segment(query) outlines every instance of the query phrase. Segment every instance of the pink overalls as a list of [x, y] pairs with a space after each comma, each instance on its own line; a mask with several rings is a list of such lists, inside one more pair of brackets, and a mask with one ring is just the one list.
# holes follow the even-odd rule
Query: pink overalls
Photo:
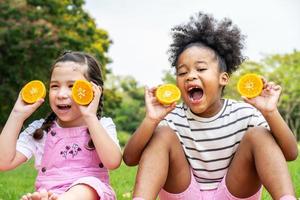
[[84, 184], [89, 186], [96, 190], [101, 200], [115, 200], [115, 194], [109, 184], [109, 179], [108, 170], [104, 167], [95, 150], [90, 150], [87, 145], [90, 138], [87, 127], [61, 128], [54, 123], [46, 136], [44, 153], [42, 158], [41, 167], [38, 172], [35, 186], [37, 190], [44, 188], [58, 194], [64, 193], [66, 191], [71, 187], [78, 184]]

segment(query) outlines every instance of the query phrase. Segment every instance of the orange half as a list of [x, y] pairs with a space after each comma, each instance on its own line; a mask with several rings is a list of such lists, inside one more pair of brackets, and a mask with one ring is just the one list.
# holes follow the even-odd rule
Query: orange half
[[179, 91], [178, 87], [173, 84], [165, 84], [160, 86], [159, 86], [156, 91], [156, 97], [157, 99], [161, 104], [168, 105], [179, 100], [181, 96], [180, 89]]
[[256, 74], [250, 73], [252, 74], [246, 74], [241, 77], [238, 82], [237, 87], [238, 92], [243, 96], [244, 96], [248, 98], [253, 98], [257, 96], [262, 92], [263, 86], [263, 82], [260, 76]]
[[80, 105], [87, 105], [92, 101], [94, 93], [93, 95], [93, 93], [92, 84], [89, 82], [85, 80], [78, 80], [76, 81], [75, 81], [73, 86], [72, 89], [72, 97], [75, 102]]
[[28, 103], [29, 104], [35, 103], [38, 100], [42, 98], [45, 98], [46, 94], [46, 88], [42, 81], [36, 80], [34, 80], [29, 82], [22, 88], [21, 92], [21, 96], [24, 102]]

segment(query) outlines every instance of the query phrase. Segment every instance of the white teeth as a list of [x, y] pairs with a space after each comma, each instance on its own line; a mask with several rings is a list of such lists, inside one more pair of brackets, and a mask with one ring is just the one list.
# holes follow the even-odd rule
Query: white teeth
[[72, 106], [68, 105], [57, 105], [57, 107], [62, 108], [70, 108]]
[[197, 88], [201, 88], [197, 86], [193, 87], [188, 88], [188, 91], [192, 91], [190, 90]]

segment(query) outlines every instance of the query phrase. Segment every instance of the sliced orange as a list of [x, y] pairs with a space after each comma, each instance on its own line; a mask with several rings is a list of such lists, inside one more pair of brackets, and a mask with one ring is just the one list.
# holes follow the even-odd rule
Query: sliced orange
[[253, 98], [257, 96], [262, 92], [263, 86], [263, 82], [260, 76], [256, 74], [250, 73], [248, 74], [246, 74], [241, 77], [238, 82], [237, 87], [238, 92], [243, 96], [247, 97], [248, 98]]
[[80, 105], [87, 105], [92, 101], [93, 97], [93, 93], [92, 84], [89, 82], [85, 80], [78, 80], [74, 82], [72, 89], [72, 97], [75, 102]]
[[45, 97], [46, 95], [46, 88], [42, 81], [36, 80], [34, 80], [29, 82], [22, 88], [21, 92], [21, 96], [24, 102], [31, 104], [36, 102], [38, 100]]
[[159, 86], [156, 91], [156, 97], [157, 99], [161, 104], [168, 105], [179, 100], [181, 95], [180, 91], [177, 86], [176, 86], [173, 84], [162, 84], [164, 85]]

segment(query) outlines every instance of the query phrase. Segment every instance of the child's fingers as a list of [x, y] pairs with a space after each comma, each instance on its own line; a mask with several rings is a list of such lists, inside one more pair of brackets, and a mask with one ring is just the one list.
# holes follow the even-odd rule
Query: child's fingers
[[275, 89], [275, 86], [277, 86], [275, 82], [271, 81], [269, 82], [263, 77], [262, 76], [263, 84], [263, 89], [272, 90], [270, 89]]
[[250, 99], [246, 97], [242, 96], [241, 98], [247, 103], [248, 103], [252, 105], [253, 105], [253, 99]]
[[49, 198], [49, 200], [57, 200], [58, 198], [59, 197], [55, 194], [52, 194]]
[[21, 101], [22, 100], [21, 91], [18, 96], [17, 101]]
[[28, 194], [23, 195], [21, 199], [22, 200], [32, 200], [31, 195], [31, 193], [26, 193]]
[[28, 193], [27, 196], [28, 199], [31, 200], [32, 200], [32, 194], [30, 193]]
[[272, 90], [275, 86], [276, 84], [273, 82], [268, 82], [266, 88], [268, 91]]
[[57, 195], [53, 193], [53, 194], [50, 195], [49, 200], [57, 200], [58, 199], [58, 195]]
[[48, 191], [49, 200], [57, 200], [58, 196], [54, 193], [52, 191]]
[[151, 87], [153, 88], [148, 88], [148, 91], [152, 94], [154, 95], [157, 88], [158, 87]]
[[280, 85], [275, 85], [274, 88], [276, 91], [281, 91], [281, 89], [282, 89]]
[[91, 82], [93, 89], [94, 93], [95, 93], [100, 96], [101, 92], [102, 92], [102, 88], [93, 82]]
[[40, 192], [40, 196], [41, 196], [40, 200], [48, 200], [48, 194], [47, 190], [43, 189], [41, 189]]
[[173, 102], [172, 104], [168, 106], [167, 111], [168, 113], [172, 111], [176, 106], [176, 102]]
[[94, 95], [94, 99], [98, 100], [99, 99], [100, 99], [102, 91], [102, 88], [94, 83], [95, 82], [91, 82]]
[[268, 82], [267, 85], [272, 87], [276, 85], [275, 82], [271, 81], [272, 82]]
[[148, 87], [146, 85], [144, 88], [144, 97], [146, 102], [146, 97], [149, 96], [148, 91]]
[[28, 105], [27, 104], [28, 108], [35, 110], [36, 110], [43, 104], [44, 100], [45, 99], [39, 99], [39, 100], [32, 104]]
[[261, 76], [260, 76], [263, 82], [263, 88], [266, 88], [267, 87], [267, 83], [268, 83], [265, 77]]
[[41, 196], [39, 192], [35, 192], [31, 195], [31, 199], [34, 200], [38, 200], [42, 197]]
[[152, 88], [148, 88], [146, 85], [144, 89], [145, 93], [145, 98], [147, 98], [145, 99], [150, 98], [154, 96], [154, 89]]
[[23, 195], [20, 200], [29, 200], [27, 197], [27, 195]]
[[43, 104], [45, 100], [43, 99], [39, 99], [33, 104], [32, 105], [37, 108], [40, 106], [42, 105], [40, 104]]

